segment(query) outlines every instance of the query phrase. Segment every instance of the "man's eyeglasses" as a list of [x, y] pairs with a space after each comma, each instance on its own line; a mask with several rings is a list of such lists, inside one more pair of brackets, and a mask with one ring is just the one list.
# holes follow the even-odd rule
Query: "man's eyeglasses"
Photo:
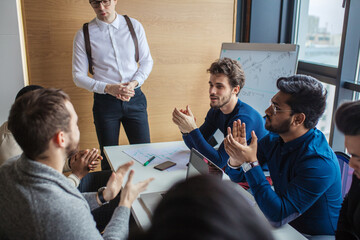
[[290, 109], [286, 110], [282, 110], [277, 107], [277, 105], [276, 107], [272, 101], [270, 101], [270, 105], [272, 110], [273, 110], [273, 115], [276, 115], [277, 113], [284, 112], [291, 112], [294, 111]]
[[101, 3], [104, 7], [106, 7], [110, 6], [111, 2], [111, 0], [93, 0], [95, 1], [91, 1], [90, 3], [93, 8], [99, 8], [100, 6]]

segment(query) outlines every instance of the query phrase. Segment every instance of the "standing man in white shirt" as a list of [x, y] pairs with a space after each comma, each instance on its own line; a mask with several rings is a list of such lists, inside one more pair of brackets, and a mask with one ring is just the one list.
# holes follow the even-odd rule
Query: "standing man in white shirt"
[[[145, 143], [150, 143], [150, 137], [147, 110], [147, 103], [145, 95], [141, 91], [140, 87], [148, 77], [152, 69], [153, 62], [143, 27], [136, 19], [129, 19], [133, 27], [137, 41], [133, 40], [130, 28], [124, 16], [117, 14], [115, 8], [117, 4], [117, 0], [88, 0], [97, 16], [93, 20], [88, 23], [88, 29], [90, 41], [92, 68], [89, 64], [84, 37], [84, 29], [78, 31], [74, 39], [73, 52], [73, 80], [77, 86], [88, 90], [94, 92], [94, 99], [93, 112], [94, 122], [102, 156], [106, 160], [103, 150], [104, 146], [118, 145], [120, 126], [122, 122], [130, 144]], [[111, 169], [107, 161], [102, 161], [102, 170]], [[87, 75], [88, 69], [93, 71], [92, 78]]]

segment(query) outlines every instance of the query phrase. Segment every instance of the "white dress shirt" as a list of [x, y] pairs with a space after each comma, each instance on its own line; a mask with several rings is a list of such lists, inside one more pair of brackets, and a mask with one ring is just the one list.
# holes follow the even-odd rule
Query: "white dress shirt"
[[133, 80], [137, 80], [140, 87], [148, 77], [152, 69], [153, 63], [146, 37], [145, 32], [140, 22], [130, 17], [135, 32], [138, 39], [139, 51], [139, 67], [135, 59], [135, 46], [125, 19], [122, 15], [117, 14], [115, 20], [109, 24], [95, 18], [88, 24], [94, 72], [93, 78], [88, 76], [88, 61], [86, 53], [83, 30], [81, 28], [75, 36], [73, 46], [73, 59], [72, 68], [73, 80], [77, 86], [97, 93], [104, 94], [104, 90], [107, 84], [116, 84], [129, 82]]

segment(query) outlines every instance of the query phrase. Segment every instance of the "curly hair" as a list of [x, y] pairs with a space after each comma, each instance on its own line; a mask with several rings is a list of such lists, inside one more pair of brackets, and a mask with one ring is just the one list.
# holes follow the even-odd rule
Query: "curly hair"
[[240, 64], [236, 61], [225, 57], [226, 58], [219, 59], [212, 63], [210, 67], [210, 68], [206, 70], [211, 74], [223, 74], [227, 76], [229, 81], [230, 86], [233, 88], [237, 86], [240, 86], [240, 90], [242, 89], [245, 83], [245, 75], [243, 70]]

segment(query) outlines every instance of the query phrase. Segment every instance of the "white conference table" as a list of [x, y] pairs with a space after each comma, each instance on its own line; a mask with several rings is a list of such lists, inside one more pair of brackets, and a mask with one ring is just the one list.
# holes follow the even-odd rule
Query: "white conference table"
[[[154, 169], [152, 164], [145, 166], [134, 160], [134, 164], [132, 167], [135, 173], [133, 179], [134, 183], [144, 180], [151, 177], [156, 178], [149, 185], [147, 189], [144, 193], [150, 193], [163, 191], [167, 191], [175, 183], [186, 178], [186, 170], [166, 171], [161, 171]], [[104, 147], [105, 153], [112, 169], [115, 170], [121, 165], [133, 159], [130, 156], [123, 152], [125, 150], [144, 147], [145, 146], [149, 146], [149, 144], [135, 144], [133, 145], [111, 146]], [[136, 222], [139, 227], [145, 230], [149, 228], [151, 224], [151, 220], [147, 211], [146, 211], [138, 198], [133, 203], [131, 211]], [[286, 224], [279, 228], [273, 228], [272, 232], [276, 240], [286, 240], [290, 239], [294, 240], [307, 239], [288, 224]], [[174, 146], [184, 146], [183, 141], [179, 141], [175, 142], [150, 143], [151, 147], [159, 149], [165, 149]], [[256, 204], [256, 211], [261, 213], [261, 212]], [[124, 180], [123, 185], [125, 185], [127, 177]], [[250, 193], [248, 197], [253, 199]]]

